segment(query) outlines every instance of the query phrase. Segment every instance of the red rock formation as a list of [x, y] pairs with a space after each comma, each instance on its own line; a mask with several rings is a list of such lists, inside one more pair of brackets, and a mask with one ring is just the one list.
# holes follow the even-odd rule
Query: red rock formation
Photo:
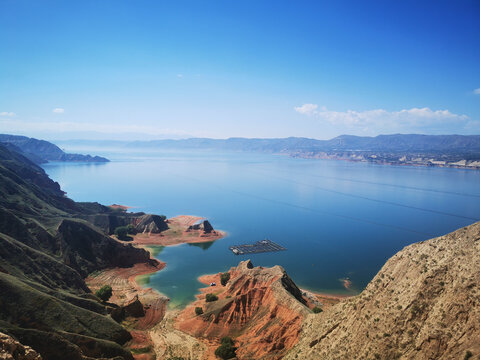
[[[194, 336], [205, 339], [220, 338], [224, 336], [231, 336], [236, 342], [238, 359], [256, 358], [269, 359], [280, 359], [286, 351], [295, 345], [300, 335], [302, 321], [310, 311], [305, 305], [306, 301], [302, 297], [301, 292], [280, 266], [275, 266], [271, 268], [254, 267], [249, 260], [240, 263], [238, 267], [230, 269], [231, 278], [225, 287], [219, 285], [202, 289], [202, 294], [196, 302], [184, 310], [177, 318], [176, 327], [181, 330]], [[203, 277], [201, 281], [208, 284], [213, 281], [220, 285], [220, 273], [216, 275]], [[213, 302], [205, 302], [204, 294], [215, 293], [219, 299]], [[201, 315], [196, 317], [194, 307], [202, 307], [205, 312]]]

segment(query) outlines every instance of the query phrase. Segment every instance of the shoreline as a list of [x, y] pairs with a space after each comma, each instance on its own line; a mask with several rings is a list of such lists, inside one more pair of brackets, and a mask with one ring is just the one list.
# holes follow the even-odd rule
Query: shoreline
[[[89, 274], [85, 280], [88, 287], [93, 293], [104, 285], [110, 285], [112, 289], [112, 296], [109, 300], [113, 307], [111, 311], [112, 317], [115, 311], [122, 313], [128, 308], [136, 308], [138, 317], [129, 313], [119, 322], [132, 334], [132, 339], [123, 346], [130, 351], [136, 360], [152, 360], [156, 358], [156, 351], [158, 347], [153, 339], [163, 335], [154, 329], [164, 327], [168, 322], [172, 322], [171, 318], [175, 313], [168, 309], [169, 298], [158, 290], [149, 286], [142, 280], [164, 269], [168, 264], [155, 258], [153, 246], [173, 246], [185, 243], [194, 243], [216, 241], [226, 236], [226, 232], [215, 230], [206, 232], [201, 229], [191, 229], [192, 226], [205, 218], [196, 216], [180, 215], [167, 220], [169, 228], [157, 234], [145, 233], [135, 235], [133, 241], [125, 242], [112, 237], [123, 244], [132, 244], [149, 252], [150, 256], [149, 261], [145, 263], [138, 263], [129, 268], [122, 268], [118, 267], [105, 269]], [[114, 204], [114, 209], [120, 209], [125, 212], [129, 207]], [[192, 338], [189, 343], [196, 344], [196, 340]]]
[[[124, 244], [132, 244], [149, 252], [150, 256], [149, 263], [138, 263], [129, 268], [122, 268], [118, 267], [105, 269], [93, 272], [87, 276], [85, 280], [92, 293], [102, 286], [97, 283], [101, 280], [106, 284], [111, 283], [113, 288], [115, 286], [119, 288], [114, 291], [110, 301], [114, 302], [120, 306], [127, 301], [131, 300], [135, 296], [143, 293], [154, 292], [159, 296], [168, 299], [166, 295], [151, 287], [147, 287], [141, 282], [140, 277], [145, 276], [149, 276], [164, 269], [168, 264], [155, 258], [154, 250], [154, 246], [174, 246], [189, 243], [195, 243], [215, 241], [225, 237], [227, 233], [219, 230], [213, 230], [210, 234], [205, 234], [200, 230], [188, 230], [188, 227], [200, 220], [206, 219], [198, 216], [180, 215], [167, 220], [168, 224], [174, 224], [174, 229], [169, 229], [165, 231], [173, 230], [173, 234], [156, 234], [148, 233], [135, 235], [134, 240], [126, 242], [116, 239], [114, 239]], [[131, 208], [127, 206], [114, 204], [109, 207], [114, 206], [118, 208], [126, 209]], [[129, 297], [125, 293], [135, 295]], [[181, 230], [180, 234], [177, 230]]]
[[368, 160], [364, 159], [344, 158], [332, 156], [321, 156], [309, 155], [295, 154], [289, 153], [287, 154], [277, 154], [280, 155], [285, 155], [290, 157], [294, 159], [302, 159], [323, 160], [344, 161], [354, 163], [364, 163], [377, 165], [398, 166], [416, 167], [435, 168], [465, 169], [470, 170], [480, 170], [480, 165], [461, 165], [453, 163], [438, 164], [436, 163], [427, 163], [405, 162], [396, 162]]

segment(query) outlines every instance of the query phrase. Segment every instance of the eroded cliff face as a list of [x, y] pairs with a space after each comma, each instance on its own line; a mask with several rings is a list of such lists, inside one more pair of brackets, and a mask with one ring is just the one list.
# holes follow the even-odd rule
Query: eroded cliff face
[[[306, 305], [299, 289], [288, 276], [283, 268], [277, 265], [271, 268], [253, 267], [250, 261], [243, 261], [235, 268], [230, 269], [230, 279], [224, 288], [220, 282], [220, 274], [203, 277], [202, 281], [209, 283], [213, 281], [218, 285], [203, 289], [198, 301], [185, 309], [177, 318], [176, 327], [181, 330], [196, 337], [212, 340], [227, 336], [234, 338], [238, 347], [237, 356], [241, 359], [279, 359], [296, 343], [301, 331], [301, 325], [304, 318], [311, 312]], [[206, 293], [216, 293], [219, 300], [206, 303], [205, 298]], [[204, 314], [197, 316], [195, 313], [195, 307], [203, 307]]]
[[299, 342], [284, 359], [463, 359], [469, 351], [477, 358], [480, 354], [480, 225], [479, 222], [450, 234], [408, 246], [388, 260], [380, 271], [361, 294], [338, 304], [320, 314], [309, 316], [302, 329], [303, 334]]

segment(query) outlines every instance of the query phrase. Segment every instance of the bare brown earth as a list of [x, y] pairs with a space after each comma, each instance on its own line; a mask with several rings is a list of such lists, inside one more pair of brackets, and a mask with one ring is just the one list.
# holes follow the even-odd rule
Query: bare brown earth
[[210, 233], [206, 233], [201, 230], [188, 230], [188, 228], [199, 220], [203, 219], [202, 217], [182, 215], [167, 219], [168, 229], [159, 233], [139, 233], [133, 237], [133, 241], [132, 243], [140, 245], [149, 245], [170, 246], [185, 243], [194, 243], [215, 241], [225, 236], [225, 232], [218, 230], [214, 230]]
[[[175, 323], [175, 328], [203, 340], [207, 347], [207, 351], [203, 357], [207, 359], [214, 358], [213, 351], [219, 344], [220, 337], [231, 336], [236, 341], [238, 359], [280, 359], [296, 343], [301, 332], [301, 325], [305, 317], [311, 312], [307, 306], [307, 301], [302, 297], [302, 293], [279, 265], [271, 268], [253, 267], [250, 261], [243, 261], [237, 266], [229, 270], [231, 277], [225, 287], [220, 284], [220, 274], [202, 276], [199, 280], [207, 285], [214, 281], [217, 285], [202, 288], [197, 301], [185, 308], [177, 317]], [[205, 298], [206, 293], [214, 293], [219, 297], [218, 301], [206, 303]], [[195, 307], [202, 307], [204, 314], [199, 316], [195, 316]]]
[[471, 359], [479, 359], [480, 352], [480, 223], [476, 223], [450, 234], [408, 246], [388, 260], [384, 266], [361, 294], [345, 300], [317, 315], [309, 315], [302, 328], [302, 336], [298, 344], [286, 355], [285, 359], [443, 359], [467, 359], [466, 355], [472, 353]]

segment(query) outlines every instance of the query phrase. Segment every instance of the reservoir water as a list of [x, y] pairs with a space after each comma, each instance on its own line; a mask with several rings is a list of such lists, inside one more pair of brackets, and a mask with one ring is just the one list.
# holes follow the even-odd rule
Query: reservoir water
[[[81, 163], [48, 163], [43, 166], [50, 177], [59, 183], [68, 196], [77, 201], [95, 201], [105, 204], [121, 204], [133, 207], [132, 211], [161, 214], [171, 217], [183, 214], [204, 216], [216, 228], [228, 232], [227, 237], [213, 243], [189, 244], [155, 249], [155, 256], [168, 264], [166, 268], [147, 279], [148, 284], [171, 298], [170, 306], [182, 306], [191, 301], [201, 284], [196, 280], [199, 275], [224, 271], [248, 258], [256, 265], [266, 266], [281, 265], [300, 287], [315, 291], [342, 294], [354, 294], [361, 291], [390, 256], [411, 243], [441, 235], [480, 220], [480, 171], [444, 168], [393, 166], [325, 160], [296, 159], [268, 154], [193, 152], [172, 151], [147, 153], [97, 150], [89, 152], [109, 157], [112, 162], [103, 164]], [[227, 247], [235, 244], [252, 243], [267, 237], [285, 247], [287, 251], [238, 256], [231, 253]], [[346, 277], [353, 283], [350, 289], [344, 288], [343, 281]]]

